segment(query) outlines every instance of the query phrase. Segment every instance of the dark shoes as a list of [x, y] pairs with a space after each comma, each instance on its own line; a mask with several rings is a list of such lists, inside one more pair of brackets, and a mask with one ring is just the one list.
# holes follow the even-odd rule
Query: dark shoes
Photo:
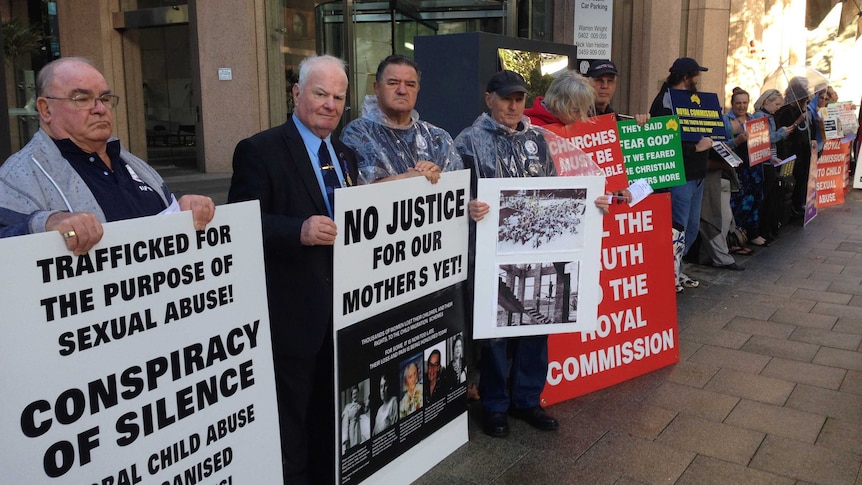
[[727, 265], [716, 265], [714, 266], [715, 268], [731, 270], [736, 271], [741, 271], [746, 269], [742, 266], [741, 266], [734, 262]]
[[523, 420], [533, 427], [540, 430], [547, 431], [558, 430], [559, 424], [557, 420], [546, 413], [544, 409], [540, 406], [536, 406], [531, 408], [521, 409], [512, 407], [510, 410], [510, 414], [517, 419]]
[[509, 428], [506, 414], [501, 412], [485, 412], [483, 425], [483, 429], [486, 434], [492, 437], [502, 438], [508, 436], [509, 432]]

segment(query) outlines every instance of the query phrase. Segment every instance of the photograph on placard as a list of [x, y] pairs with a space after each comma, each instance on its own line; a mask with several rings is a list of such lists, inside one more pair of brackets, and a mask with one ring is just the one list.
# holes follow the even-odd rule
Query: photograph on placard
[[569, 251], [582, 248], [584, 244], [583, 217], [586, 210], [586, 189], [520, 189], [500, 191], [497, 254], [513, 254], [540, 251], [544, 252]]

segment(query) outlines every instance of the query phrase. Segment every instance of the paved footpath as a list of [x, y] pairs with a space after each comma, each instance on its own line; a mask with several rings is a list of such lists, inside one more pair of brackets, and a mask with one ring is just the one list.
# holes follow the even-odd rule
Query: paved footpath
[[[805, 483], [862, 485], [862, 250], [862, 190], [850, 191], [845, 205], [824, 209], [807, 227], [787, 226], [777, 241], [749, 256], [736, 256], [745, 271], [728, 271], [690, 264], [685, 271], [702, 285], [678, 295], [680, 363], [615, 386], [548, 408], [562, 422], [559, 432], [539, 432], [516, 420], [510, 420], [511, 434], [507, 439], [491, 439], [481, 432], [477, 404], [471, 404], [470, 441], [416, 482], [429, 485], [488, 484], [801, 484]], [[173, 191], [207, 193], [219, 204], [225, 203], [229, 176], [163, 171]]]
[[845, 205], [825, 209], [805, 228], [795, 225], [784, 228], [778, 240], [750, 256], [736, 257], [746, 271], [728, 271], [690, 264], [685, 271], [702, 285], [678, 295], [680, 363], [603, 390], [548, 408], [562, 423], [559, 432], [542, 432], [510, 419], [511, 435], [503, 440], [483, 435], [478, 409], [471, 409], [470, 441], [420, 479], [419, 484], [757, 484], [793, 484], [810, 483], [862, 485], [862, 243], [862, 190], [850, 191]]

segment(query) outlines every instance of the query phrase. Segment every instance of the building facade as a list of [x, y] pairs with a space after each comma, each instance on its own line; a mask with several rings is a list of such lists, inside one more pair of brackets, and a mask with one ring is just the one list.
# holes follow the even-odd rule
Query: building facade
[[[26, 80], [53, 56], [85, 56], [95, 61], [123, 101], [117, 110], [115, 132], [134, 153], [148, 160], [166, 159], [190, 164], [205, 172], [229, 172], [233, 149], [239, 140], [284, 121], [292, 111], [291, 88], [299, 61], [310, 54], [329, 53], [348, 60], [351, 91], [345, 122], [357, 116], [363, 95], [370, 93], [377, 63], [392, 52], [411, 56], [414, 36], [480, 31], [570, 44], [574, 43], [576, 0], [393, 0], [378, 2], [351, 0], [185, 0], [0, 0], [0, 16], [4, 22], [25, 15], [32, 23], [40, 19], [46, 38], [42, 51], [27, 58], [6, 59], [6, 84], [13, 149], [28, 138], [34, 121], [27, 105]], [[675, 57], [692, 56], [711, 70], [702, 78], [701, 90], [718, 92], [721, 99], [737, 84], [756, 95], [763, 79], [783, 63], [812, 65], [831, 77], [842, 99], [859, 99], [859, 88], [852, 83], [854, 65], [843, 59], [859, 58], [859, 18], [855, 3], [832, 0], [593, 0], [612, 9], [611, 54], [621, 73], [613, 105], [620, 112], [645, 112]]]

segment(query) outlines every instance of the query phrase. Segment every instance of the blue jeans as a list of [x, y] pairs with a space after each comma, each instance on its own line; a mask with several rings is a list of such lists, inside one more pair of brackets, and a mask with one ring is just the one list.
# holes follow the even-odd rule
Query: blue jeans
[[672, 214], [672, 221], [684, 227], [685, 241], [684, 255], [688, 252], [698, 235], [704, 185], [702, 179], [689, 181], [682, 185], [675, 186], [668, 189], [671, 194]]
[[[548, 362], [547, 336], [537, 336], [490, 340], [482, 346], [481, 361], [481, 374], [479, 388], [482, 405], [486, 412], [507, 412], [510, 406], [523, 409], [540, 405], [540, 396], [546, 381]], [[507, 350], [510, 344], [512, 349], [511, 370], [509, 364]]]

